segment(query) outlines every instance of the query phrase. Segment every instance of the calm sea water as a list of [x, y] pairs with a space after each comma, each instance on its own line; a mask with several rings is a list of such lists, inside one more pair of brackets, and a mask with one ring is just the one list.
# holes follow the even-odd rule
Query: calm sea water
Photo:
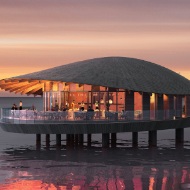
[[[55, 135], [51, 135], [51, 140], [50, 147], [47, 148], [45, 144], [45, 136], [42, 136], [42, 143], [41, 147], [35, 147], [35, 135], [30, 135], [7, 133], [0, 129], [0, 190], [72, 190], [124, 190], [177, 190], [190, 189], [190, 129], [185, 129], [185, 142], [183, 146], [179, 147], [175, 147], [175, 134], [174, 130], [158, 131], [158, 148], [148, 148], [148, 132], [143, 132], [139, 133], [139, 144], [138, 148], [132, 148], [131, 141], [132, 137], [130, 133], [118, 134], [117, 148], [101, 149], [101, 135], [92, 135], [92, 147], [88, 148], [85, 142], [83, 147], [73, 148], [66, 147], [65, 135], [62, 135], [62, 147], [58, 149], [55, 145]], [[19, 101], [22, 100], [24, 106], [29, 107], [33, 104], [40, 110], [42, 109], [42, 98], [0, 98], [0, 107], [11, 107], [13, 103], [19, 104]]]

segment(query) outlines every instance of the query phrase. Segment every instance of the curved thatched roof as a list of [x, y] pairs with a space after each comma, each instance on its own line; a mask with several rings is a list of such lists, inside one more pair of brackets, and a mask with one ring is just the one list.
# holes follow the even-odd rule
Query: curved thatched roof
[[120, 57], [107, 57], [103, 58], [97, 58], [73, 63], [41, 71], [19, 76], [9, 79], [13, 81], [17, 79], [22, 80], [26, 79], [31, 81], [36, 80], [60, 81], [65, 82], [70, 82], [82, 84], [86, 84], [111, 87], [116, 88], [120, 88], [134, 91], [151, 92], [165, 94], [190, 94], [190, 84], [189, 80], [174, 72], [166, 68], [156, 64], [146, 61], [132, 58]]

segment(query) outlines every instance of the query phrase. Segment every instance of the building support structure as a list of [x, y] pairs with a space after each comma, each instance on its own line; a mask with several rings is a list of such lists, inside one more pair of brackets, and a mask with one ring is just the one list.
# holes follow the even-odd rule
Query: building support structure
[[163, 94], [155, 94], [155, 115], [157, 120], [163, 120], [164, 118], [164, 105]]
[[133, 147], [137, 147], [138, 145], [138, 132], [132, 132], [132, 143]]
[[36, 145], [41, 145], [41, 134], [36, 134]]
[[175, 137], [176, 145], [181, 144], [185, 143], [184, 142], [184, 129], [183, 128], [181, 129], [176, 129], [175, 132]]
[[143, 120], [149, 120], [150, 118], [150, 94], [148, 93], [142, 93], [142, 116]]
[[108, 148], [109, 146], [109, 133], [102, 133], [102, 147], [104, 148]]
[[129, 113], [128, 116], [129, 114], [129, 119], [132, 120], [134, 119], [134, 92], [132, 91], [126, 91], [125, 94], [125, 110], [130, 112]]
[[190, 117], [190, 96], [185, 96], [185, 108], [184, 112], [185, 110], [185, 115], [186, 117]]
[[180, 95], [176, 96], [176, 107], [175, 111], [176, 109], [176, 114], [175, 114], [177, 118], [181, 118], [182, 116], [182, 97], [183, 96]]
[[157, 145], [157, 130], [153, 130], [155, 131], [149, 131], [149, 146], [152, 147], [156, 147]]
[[116, 133], [111, 133], [111, 147], [116, 147], [117, 135]]
[[172, 95], [168, 95], [168, 111], [169, 111], [168, 115], [168, 119], [174, 119], [175, 114], [174, 111], [174, 96]]
[[91, 147], [92, 135], [93, 134], [87, 134], [87, 146], [90, 147]]
[[61, 134], [56, 134], [56, 144], [57, 146], [61, 146]]

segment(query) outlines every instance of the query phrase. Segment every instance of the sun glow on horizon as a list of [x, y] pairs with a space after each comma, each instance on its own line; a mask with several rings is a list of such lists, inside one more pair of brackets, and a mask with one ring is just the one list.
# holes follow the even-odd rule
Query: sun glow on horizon
[[30, 1], [17, 0], [17, 4], [9, 0], [1, 2], [0, 13], [0, 20], [1, 24], [0, 33], [0, 79], [16, 76], [46, 69], [78, 61], [100, 57], [116, 56], [131, 57], [146, 60], [163, 66], [174, 71], [187, 78], [190, 79], [190, 56], [189, 52], [190, 46], [190, 23], [189, 19], [190, 15], [189, 9], [190, 1], [184, 0], [180, 4], [177, 0], [173, 0], [154, 2], [130, 1], [118, 0], [118, 2], [110, 0], [107, 7], [107, 0], [97, 1], [93, 1], [81, 0], [80, 2], [75, 0], [69, 1], [63, 1], [59, 0], [55, 2], [50, 0]]

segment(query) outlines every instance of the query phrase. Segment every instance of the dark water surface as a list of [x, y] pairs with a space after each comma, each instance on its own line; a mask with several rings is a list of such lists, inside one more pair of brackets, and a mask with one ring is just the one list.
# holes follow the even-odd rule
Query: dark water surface
[[[42, 136], [42, 143], [41, 147], [35, 145], [35, 135], [16, 134], [3, 132], [0, 128], [0, 190], [72, 190], [124, 190], [179, 190], [190, 189], [190, 129], [185, 129], [185, 141], [183, 146], [175, 147], [175, 130], [158, 131], [158, 148], [148, 148], [148, 132], [143, 132], [139, 133], [139, 144], [138, 148], [133, 148], [131, 140], [133, 136], [129, 133], [118, 134], [117, 148], [113, 148], [105, 149], [101, 148], [101, 135], [92, 135], [92, 148], [87, 147], [85, 142], [83, 147], [66, 147], [65, 135], [62, 135], [62, 147], [55, 147], [55, 135], [51, 135], [50, 147], [46, 147], [45, 136]], [[9, 101], [5, 98], [0, 98], [0, 106], [5, 103], [12, 105], [13, 99], [9, 99]], [[26, 104], [31, 104], [34, 100], [27, 98], [22, 101]], [[40, 99], [36, 99], [34, 103], [38, 106], [42, 106]], [[19, 98], [13, 101], [19, 101]]]

